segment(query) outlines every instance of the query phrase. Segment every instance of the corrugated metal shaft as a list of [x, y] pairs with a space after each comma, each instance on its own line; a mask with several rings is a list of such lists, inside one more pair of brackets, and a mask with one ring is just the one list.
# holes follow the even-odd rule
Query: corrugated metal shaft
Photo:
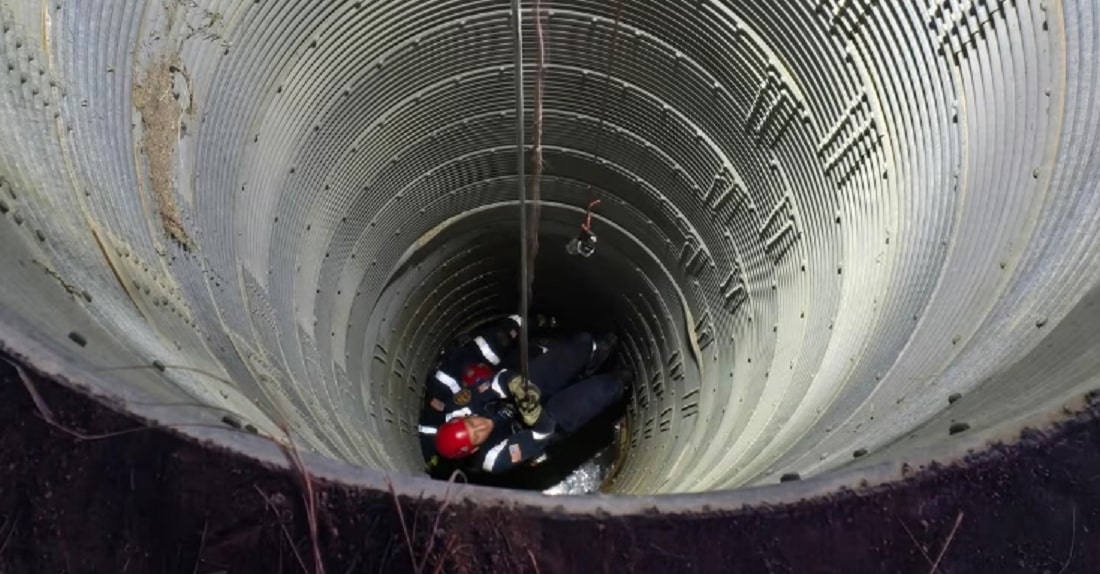
[[[947, 456], [967, 436], [1003, 437], [1100, 384], [1100, 206], [1099, 5], [1088, 0], [826, 0], [763, 2], [625, 0], [613, 76], [604, 78], [614, 31], [614, 1], [547, 0], [542, 237], [535, 299], [566, 314], [599, 312], [621, 329], [641, 384], [631, 402], [629, 450], [614, 491], [639, 495], [720, 490], [929, 454]], [[448, 337], [466, 326], [516, 307], [519, 248], [511, 17], [508, 0], [361, 1], [335, 0], [4, 1], [0, 13], [0, 343], [41, 370], [79, 383], [166, 424], [221, 421], [224, 411], [274, 436], [285, 420], [299, 444], [321, 455], [382, 471], [421, 472], [414, 427], [424, 371]], [[590, 199], [601, 199], [594, 225], [600, 247], [591, 259], [570, 258], [565, 251]], [[250, 443], [233, 433], [191, 426], [183, 431], [243, 449]], [[535, 65], [532, 13], [525, 12], [525, 62]]]

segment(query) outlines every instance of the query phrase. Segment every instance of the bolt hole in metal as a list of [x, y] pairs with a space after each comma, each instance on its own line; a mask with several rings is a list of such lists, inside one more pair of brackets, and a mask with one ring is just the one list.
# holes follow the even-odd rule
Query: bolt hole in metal
[[[767, 484], [794, 489], [831, 470], [880, 470], [931, 459], [948, 460], [1078, 405], [1099, 369], [1100, 165], [1094, 158], [1100, 110], [1088, 103], [1097, 79], [1096, 4], [981, 1], [971, 10], [956, 3], [624, 1], [614, 65], [609, 67], [618, 3], [547, 0], [542, 197], [535, 304], [590, 330], [614, 328], [637, 375], [610, 494], [704, 493]], [[155, 2], [121, 2], [112, 11], [61, 9], [49, 14], [11, 2], [0, 14], [6, 37], [0, 77], [0, 340], [7, 351], [121, 403], [151, 420], [208, 422], [185, 432], [261, 457], [236, 427], [274, 436], [284, 422], [317, 467], [349, 480], [388, 475], [413, 484], [425, 474], [414, 430], [424, 377], [441, 346], [468, 327], [517, 309], [519, 239], [511, 21], [507, 4], [488, 0], [407, 2]], [[534, 101], [533, 3], [524, 2], [525, 101]], [[159, 411], [148, 404], [196, 401], [222, 410]], [[592, 199], [595, 242], [576, 241]]]

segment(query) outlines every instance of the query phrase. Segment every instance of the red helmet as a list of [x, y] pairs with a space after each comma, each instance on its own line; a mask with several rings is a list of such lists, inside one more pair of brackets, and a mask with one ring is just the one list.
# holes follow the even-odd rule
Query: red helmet
[[455, 418], [445, 423], [438, 428], [435, 441], [436, 448], [440, 455], [449, 459], [456, 459], [468, 456], [473, 450], [472, 438], [468, 429], [465, 424], [465, 418]]
[[493, 376], [493, 369], [484, 363], [478, 363], [468, 367], [463, 371], [462, 376], [463, 383], [468, 387], [472, 387], [488, 379]]

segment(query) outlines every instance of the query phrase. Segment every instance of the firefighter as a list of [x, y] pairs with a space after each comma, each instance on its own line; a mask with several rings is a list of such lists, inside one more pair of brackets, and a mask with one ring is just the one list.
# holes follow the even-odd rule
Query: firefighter
[[551, 443], [573, 434], [605, 410], [620, 401], [632, 377], [626, 370], [596, 374], [615, 346], [613, 336], [597, 342], [588, 333], [581, 333], [561, 344], [549, 346], [549, 350], [531, 361], [529, 367], [530, 380], [525, 381], [518, 370], [505, 369], [475, 388], [469, 405], [446, 415], [447, 421], [434, 431], [436, 449], [443, 458], [459, 462], [466, 470], [500, 473], [539, 458]]
[[[446, 421], [448, 414], [467, 406], [473, 398], [476, 388], [493, 377], [501, 368], [517, 365], [519, 361], [518, 350], [515, 345], [523, 319], [518, 315], [512, 315], [495, 321], [471, 334], [463, 341], [442, 353], [429, 378], [419, 421], [422, 454], [428, 462], [429, 470], [436, 470], [440, 463], [434, 445], [434, 430]], [[556, 326], [556, 319], [543, 315], [537, 315], [535, 320], [537, 327], [546, 329]], [[548, 348], [544, 345], [532, 345], [529, 350], [530, 356], [537, 356]]]

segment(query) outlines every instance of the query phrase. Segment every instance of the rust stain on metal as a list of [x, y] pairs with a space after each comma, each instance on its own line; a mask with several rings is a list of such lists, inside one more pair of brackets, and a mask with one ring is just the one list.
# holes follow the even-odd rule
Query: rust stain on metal
[[167, 235], [187, 250], [194, 250], [194, 245], [183, 224], [175, 195], [174, 166], [181, 120], [184, 111], [173, 91], [173, 76], [177, 73], [185, 75], [180, 59], [174, 55], [163, 55], [147, 70], [142, 82], [133, 84], [133, 100], [142, 120], [141, 148], [148, 163], [150, 181], [162, 227]]

